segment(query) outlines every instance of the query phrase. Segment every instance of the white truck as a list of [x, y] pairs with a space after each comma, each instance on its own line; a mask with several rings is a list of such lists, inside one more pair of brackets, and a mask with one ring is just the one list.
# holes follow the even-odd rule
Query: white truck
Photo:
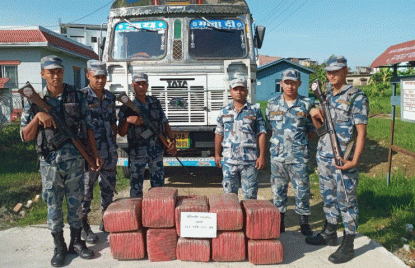
[[[242, 75], [248, 80], [249, 100], [254, 103], [256, 91], [256, 49], [261, 47], [264, 36], [265, 28], [261, 26], [253, 27], [253, 19], [245, 0], [115, 0], [111, 8], [108, 22], [107, 33], [102, 58], [107, 64], [109, 74], [107, 86], [112, 93], [126, 92], [133, 100], [133, 91], [131, 87], [132, 72], [146, 72], [149, 78], [149, 95], [156, 96], [160, 101], [175, 134], [179, 151], [178, 156], [185, 166], [214, 166], [214, 131], [218, 114], [221, 108], [227, 104], [230, 98], [229, 91], [229, 80]], [[166, 166], [176, 166], [181, 164], [174, 158], [166, 156], [163, 161]], [[119, 165], [128, 166], [128, 160], [123, 151], [119, 160]], [[127, 141], [120, 138], [117, 142], [122, 149], [127, 148]]]

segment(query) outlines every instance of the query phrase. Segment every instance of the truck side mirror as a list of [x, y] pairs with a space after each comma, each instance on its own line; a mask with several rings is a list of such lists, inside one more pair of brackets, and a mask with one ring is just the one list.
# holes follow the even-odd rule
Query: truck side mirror
[[257, 25], [255, 28], [255, 33], [253, 43], [254, 43], [254, 47], [260, 49], [262, 46], [264, 38], [266, 27]]

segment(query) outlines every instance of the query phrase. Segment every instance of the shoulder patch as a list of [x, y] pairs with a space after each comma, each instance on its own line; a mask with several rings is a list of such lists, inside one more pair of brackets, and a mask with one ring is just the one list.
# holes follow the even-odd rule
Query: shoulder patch
[[348, 101], [344, 101], [346, 100], [339, 99], [338, 102], [348, 105], [350, 105], [350, 102]]
[[271, 112], [271, 115], [282, 115], [285, 113], [282, 111], [275, 111]]
[[302, 112], [296, 112], [296, 115], [301, 115], [299, 116], [307, 117], [307, 114]]
[[244, 118], [254, 120], [256, 120], [256, 116], [250, 116], [246, 115], [245, 117], [244, 115]]

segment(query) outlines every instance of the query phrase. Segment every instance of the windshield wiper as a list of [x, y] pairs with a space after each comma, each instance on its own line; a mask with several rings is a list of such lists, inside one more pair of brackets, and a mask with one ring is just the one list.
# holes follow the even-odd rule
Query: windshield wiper
[[140, 31], [155, 32], [157, 32], [157, 30], [142, 28], [137, 27], [129, 21], [127, 19], [123, 19], [124, 21], [128, 23], [129, 26], [136, 29]]
[[227, 29], [219, 28], [212, 23], [204, 17], [200, 17], [206, 22], [207, 22], [208, 26], [207, 24], [207, 27], [218, 31], [229, 32], [235, 32], [235, 30]]

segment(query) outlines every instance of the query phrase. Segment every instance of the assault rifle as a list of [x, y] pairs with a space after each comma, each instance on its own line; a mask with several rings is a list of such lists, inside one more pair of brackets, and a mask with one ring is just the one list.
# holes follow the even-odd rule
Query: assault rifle
[[[31, 82], [27, 82], [25, 86], [18, 90], [21, 95], [27, 98], [30, 103], [35, 104], [52, 117], [57, 127], [57, 133], [54, 137], [59, 137], [57, 143], [61, 144], [66, 140], [70, 139], [71, 141], [81, 154], [89, 165], [95, 170], [97, 169], [96, 163], [92, 157], [88, 154], [87, 150], [84, 146], [79, 140], [72, 132], [66, 123], [58, 114], [55, 108], [44, 101], [34, 89], [30, 83]], [[104, 176], [101, 176], [113, 191], [117, 194], [117, 192], [108, 181]]]
[[334, 158], [336, 165], [341, 166], [343, 165], [340, 151], [340, 147], [337, 139], [335, 130], [332, 117], [329, 108], [327, 100], [326, 94], [321, 91], [321, 85], [320, 80], [316, 79], [311, 86], [312, 91], [314, 92], [319, 101], [321, 109], [323, 113], [324, 119], [323, 125], [317, 129], [318, 136], [322, 136], [328, 133], [329, 135]]
[[[132, 101], [130, 99], [125, 93], [122, 93], [118, 95], [117, 100], [118, 101], [122, 103], [131, 109], [139, 115], [143, 122], [143, 123], [149, 128], [140, 135], [145, 139], [147, 139], [154, 134], [157, 136], [164, 147], [167, 148], [169, 147], [169, 144], [164, 135], [163, 135], [155, 124], [155, 123], [151, 121], [142, 113], [140, 108]], [[178, 161], [186, 170], [189, 174], [193, 176], [193, 175], [184, 165], [176, 155], [175, 157]]]
[[66, 123], [58, 114], [55, 108], [44, 101], [34, 89], [30, 83], [31, 82], [27, 82], [25, 86], [18, 90], [21, 95], [27, 98], [29, 102], [35, 104], [39, 107], [45, 112], [52, 117], [56, 125], [58, 133], [57, 136], [62, 137], [59, 139], [66, 139], [64, 140], [70, 139], [71, 141], [88, 163], [93, 169], [97, 169], [97, 166], [93, 158], [88, 154], [86, 149], [82, 143], [79, 140], [72, 132]]

